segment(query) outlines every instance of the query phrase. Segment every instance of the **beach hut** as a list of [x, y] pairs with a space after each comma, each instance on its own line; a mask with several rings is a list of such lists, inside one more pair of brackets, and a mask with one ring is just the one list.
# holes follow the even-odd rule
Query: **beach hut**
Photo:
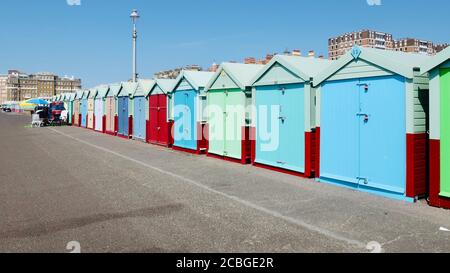
[[106, 131], [106, 123], [105, 104], [106, 96], [109, 90], [109, 86], [105, 85], [97, 87], [97, 92], [94, 99], [94, 127], [95, 131], [105, 133]]
[[70, 93], [64, 93], [62, 94], [61, 95], [60, 101], [61, 100], [63, 102], [64, 108], [67, 112], [68, 116], [67, 117], [67, 124], [69, 124], [69, 116], [68, 112], [69, 108], [68, 99], [70, 95]]
[[204, 89], [214, 74], [213, 72], [193, 71], [182, 71], [177, 79], [171, 94], [173, 106], [172, 113], [174, 120], [174, 149], [198, 154], [206, 152], [208, 143], [204, 134], [206, 122], [206, 115], [204, 112], [206, 105], [206, 96]]
[[131, 138], [132, 136], [133, 128], [133, 105], [130, 101], [132, 94], [134, 94], [138, 86], [138, 83], [128, 82], [124, 82], [120, 91], [117, 96], [118, 97], [117, 101], [118, 103], [117, 107], [118, 119], [118, 137]]
[[80, 100], [80, 105], [81, 123], [81, 127], [87, 128], [88, 112], [88, 99], [90, 95], [90, 90], [85, 90], [84, 89], [83, 94]]
[[257, 166], [301, 176], [311, 177], [315, 170], [314, 166], [315, 152], [315, 96], [318, 88], [312, 87], [312, 79], [331, 64], [330, 60], [312, 57], [277, 55], [254, 77], [254, 91], [253, 101], [255, 108], [255, 140], [254, 164]]
[[133, 134], [133, 139], [137, 140], [146, 141], [146, 124], [148, 109], [147, 111], [148, 105], [147, 97], [149, 92], [153, 86], [155, 82], [154, 80], [139, 80], [138, 85], [134, 92], [131, 96], [131, 100], [133, 104], [133, 129], [132, 136]]
[[171, 147], [173, 143], [172, 131], [173, 121], [169, 121], [169, 114], [170, 110], [168, 106], [169, 97], [167, 96], [175, 84], [176, 80], [170, 79], [156, 79], [155, 82], [148, 95], [148, 103], [149, 101], [147, 120], [147, 142], [152, 144]]
[[208, 156], [218, 157], [226, 160], [238, 162], [245, 164], [251, 162], [251, 154], [250, 128], [252, 99], [252, 81], [256, 74], [264, 68], [264, 65], [231, 63], [223, 63], [214, 75], [206, 87], [208, 111]]
[[73, 114], [74, 116], [74, 100], [76, 93], [68, 93], [66, 97], [67, 102], [68, 124], [70, 125], [74, 125]]
[[425, 55], [381, 50], [356, 46], [335, 63], [314, 79], [314, 86], [320, 86], [320, 96], [318, 100], [320, 151], [320, 165], [316, 170], [321, 181], [401, 200], [410, 201], [427, 193], [427, 135], [428, 91], [429, 81], [427, 77], [420, 74], [419, 66], [430, 58]]
[[97, 88], [93, 88], [95, 89], [91, 89], [88, 97], [87, 104], [87, 128], [90, 129], [94, 130], [94, 114], [95, 102], [95, 98], [97, 94]]
[[80, 127], [82, 118], [81, 117], [81, 106], [80, 108], [82, 98], [84, 93], [84, 91], [82, 90], [78, 90], [77, 92], [76, 90], [73, 100], [73, 124], [76, 126]]
[[106, 133], [110, 135], [116, 135], [118, 131], [118, 124], [117, 107], [117, 96], [119, 92], [120, 92], [122, 88], [122, 83], [117, 83], [119, 84], [113, 84], [109, 86], [109, 90], [106, 96], [105, 103], [106, 128]]
[[429, 130], [430, 134], [429, 147], [429, 205], [450, 209], [450, 48], [447, 48], [422, 66], [421, 72], [426, 76], [429, 75], [430, 81], [429, 110], [429, 118], [430, 122]]

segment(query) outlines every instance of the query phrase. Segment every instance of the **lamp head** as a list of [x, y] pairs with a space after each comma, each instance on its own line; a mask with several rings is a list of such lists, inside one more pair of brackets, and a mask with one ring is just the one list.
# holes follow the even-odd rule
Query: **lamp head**
[[135, 9], [133, 10], [132, 11], [132, 12], [130, 16], [130, 19], [131, 17], [134, 23], [137, 19], [141, 18], [140, 17], [137, 10]]

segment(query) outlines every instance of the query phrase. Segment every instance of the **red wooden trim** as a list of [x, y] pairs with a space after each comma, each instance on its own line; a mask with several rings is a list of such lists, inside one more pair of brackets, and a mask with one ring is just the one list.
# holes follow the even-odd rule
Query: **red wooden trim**
[[430, 166], [430, 173], [429, 178], [430, 182], [429, 189], [429, 204], [432, 206], [440, 207], [440, 199], [439, 195], [440, 191], [440, 140], [430, 140], [430, 158], [429, 162]]
[[251, 157], [250, 155], [251, 160], [251, 164], [253, 164], [255, 163], [256, 155], [256, 128], [254, 127], [250, 127], [249, 132], [250, 143], [250, 147], [251, 151], [250, 150]]
[[150, 141], [149, 143], [148, 141], [148, 144], [161, 147], [169, 148], [173, 147], [169, 145], [170, 144], [164, 143], [154, 142]]
[[[315, 173], [316, 162], [317, 154], [317, 144], [318, 146], [317, 140], [316, 129], [314, 128], [312, 132], [313, 133], [311, 136], [311, 172], [314, 173]], [[310, 177], [314, 177], [315, 176], [314, 174]]]
[[311, 133], [307, 132], [305, 132], [305, 176], [310, 177], [311, 175], [311, 137]]
[[173, 144], [173, 140], [172, 133], [173, 122], [167, 122], [168, 126], [167, 127], [167, 138], [165, 138], [169, 141], [165, 142], [166, 141], [161, 142], [155, 141], [151, 139], [150, 134], [151, 128], [150, 123], [151, 122], [147, 120], [147, 125], [146, 123], [147, 129], [147, 143], [158, 146], [169, 148], [171, 148]]
[[146, 143], [150, 143], [150, 121], [148, 120], [146, 120], [145, 129], [146, 133], [146, 137], [145, 141]]
[[94, 130], [95, 132], [96, 119], [94, 114], [93, 117], [93, 125], [92, 130]]
[[117, 135], [118, 133], [118, 117], [116, 114], [114, 117], [114, 135]]
[[315, 152], [316, 148], [315, 137], [315, 130], [311, 132], [305, 132], [305, 176], [310, 178], [313, 177], [314, 169], [315, 165]]
[[102, 120], [102, 133], [105, 133], [106, 131], [106, 115], [103, 115]]
[[320, 150], [320, 137], [321, 133], [320, 131], [320, 127], [316, 127], [315, 136], [315, 152], [314, 150], [315, 156], [315, 161], [314, 159], [315, 165], [314, 170], [315, 176], [316, 178], [320, 178], [320, 155], [321, 151]]
[[245, 165], [247, 163], [242, 163], [242, 159], [237, 159], [229, 157], [217, 155], [216, 154], [208, 153], [207, 156], [208, 157], [217, 159], [229, 162], [241, 164]]
[[197, 122], [197, 153], [200, 154], [205, 153], [205, 155], [208, 151], [209, 146], [208, 135], [208, 124], [200, 123], [202, 122]]
[[183, 152], [192, 154], [199, 155], [199, 154], [198, 150], [193, 150], [185, 148], [174, 146], [172, 146], [172, 148], [173, 150]]
[[243, 126], [241, 132], [241, 164], [246, 164], [250, 162], [251, 162], [252, 154], [252, 149], [251, 145], [252, 145], [250, 138], [250, 132], [251, 128], [247, 126]]
[[430, 182], [429, 189], [429, 205], [436, 207], [442, 207], [440, 208], [450, 209], [450, 198], [443, 197], [439, 195], [440, 193], [440, 182], [441, 184], [440, 177], [440, 140], [434, 140], [430, 139], [429, 144], [429, 169], [430, 167], [429, 176], [429, 184]]
[[105, 134], [112, 135], [110, 136], [115, 136], [116, 135], [115, 132], [105, 131]]
[[133, 134], [133, 116], [129, 116], [129, 120], [128, 123], [129, 121], [128, 130], [128, 135], [129, 139], [131, 139]]
[[121, 134], [117, 134], [117, 135], [119, 138], [128, 139], [129, 140], [130, 139], [129, 136], [126, 136]]
[[169, 141], [168, 146], [171, 147], [173, 146], [174, 142], [174, 121], [169, 121], [168, 124]]
[[255, 162], [253, 165], [256, 167], [265, 169], [277, 172], [282, 173], [299, 177], [306, 178], [305, 174], [302, 173], [289, 170], [275, 167]]
[[81, 127], [81, 124], [82, 116], [83, 115], [79, 114], [78, 125], [78, 127]]
[[422, 133], [420, 134], [407, 134], [407, 171], [406, 196], [412, 198], [425, 196], [427, 193], [427, 180], [428, 168], [427, 164], [428, 160], [428, 137], [427, 133]]

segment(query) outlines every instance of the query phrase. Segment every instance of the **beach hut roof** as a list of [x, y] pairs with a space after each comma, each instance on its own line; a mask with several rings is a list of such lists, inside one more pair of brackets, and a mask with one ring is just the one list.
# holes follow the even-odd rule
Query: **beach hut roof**
[[143, 96], [147, 96], [155, 84], [155, 81], [150, 79], [141, 79], [143, 80], [139, 80], [138, 83], [139, 84], [136, 90], [132, 96], [132, 97]]
[[176, 80], [174, 79], [156, 79], [155, 82], [155, 84], [150, 91], [149, 95], [153, 93], [156, 87], [159, 87], [164, 94], [166, 94], [170, 93], [173, 89], [176, 82]]
[[90, 99], [94, 99], [96, 97], [97, 93], [98, 92], [97, 87], [93, 87], [95, 88], [91, 88], [90, 91], [88, 98]]
[[200, 90], [206, 87], [206, 86], [214, 74], [214, 72], [196, 71], [183, 70], [180, 74], [176, 80], [175, 84], [172, 89], [172, 92], [175, 91], [178, 86], [183, 80], [184, 79], [196, 90]]
[[364, 47], [354, 46], [351, 50], [341, 57], [335, 62], [316, 77], [314, 79], [314, 86], [317, 86], [339, 71], [353, 61], [361, 59], [399, 75], [409, 79], [414, 79], [414, 69], [418, 69], [425, 62], [431, 58], [427, 55], [412, 53], [406, 53], [397, 51], [383, 50]]
[[117, 96], [120, 97], [132, 96], [136, 91], [136, 90], [139, 86], [139, 83], [135, 82], [123, 82], [122, 85], [122, 87], [120, 91]]
[[107, 85], [102, 85], [98, 87], [97, 88], [97, 93], [95, 97], [96, 99], [99, 98], [105, 98], [107, 95], [109, 91], [109, 86]]
[[212, 87], [222, 73], [226, 73], [232, 80], [241, 90], [245, 90], [247, 87], [251, 87], [253, 83], [253, 80], [256, 74], [264, 68], [264, 65], [249, 64], [235, 63], [222, 63], [219, 68], [211, 79], [207, 85], [205, 89], [208, 90]]
[[422, 73], [426, 73], [441, 65], [450, 60], [450, 46], [439, 53], [428, 61], [423, 64], [421, 70]]
[[280, 65], [285, 68], [289, 71], [294, 75], [304, 81], [309, 81], [323, 71], [333, 64], [333, 61], [325, 59], [311, 57], [293, 56], [281, 55], [277, 55], [261, 70], [260, 70], [252, 80], [253, 84], [257, 83], [262, 77], [276, 65]]
[[110, 84], [109, 87], [109, 92], [107, 93], [107, 97], [117, 97], [117, 95], [118, 95], [122, 88], [122, 83], [116, 83], [114, 84]]
[[84, 90], [77, 90], [75, 94], [75, 95], [74, 99], [77, 99], [78, 100], [82, 98], [84, 94]]
[[83, 92], [81, 99], [87, 99], [88, 98], [91, 91], [89, 89], [85, 89]]

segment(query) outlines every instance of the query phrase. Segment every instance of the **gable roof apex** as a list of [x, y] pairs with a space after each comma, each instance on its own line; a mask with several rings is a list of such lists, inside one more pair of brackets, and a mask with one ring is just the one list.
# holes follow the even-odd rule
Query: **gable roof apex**
[[221, 64], [219, 68], [214, 74], [204, 89], [207, 91], [212, 88], [212, 87], [220, 75], [224, 72], [229, 76], [232, 80], [241, 90], [245, 90], [247, 87], [251, 87], [253, 82], [252, 81], [254, 77], [260, 70], [264, 68], [264, 65], [253, 64], [231, 63], [227, 62]]

